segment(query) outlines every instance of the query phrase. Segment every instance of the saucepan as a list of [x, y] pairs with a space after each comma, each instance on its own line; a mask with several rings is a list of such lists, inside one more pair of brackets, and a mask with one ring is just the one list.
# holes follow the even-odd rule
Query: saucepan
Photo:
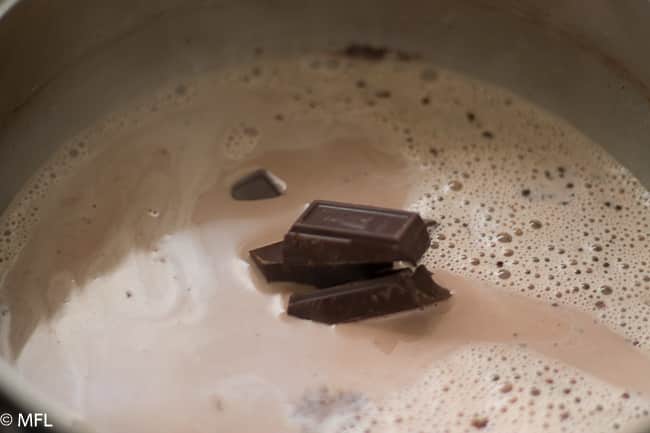
[[[327, 37], [333, 47], [351, 41], [396, 47], [420, 53], [435, 64], [504, 87], [563, 118], [604, 147], [650, 188], [650, 50], [650, 2], [639, 0], [551, 0], [543, 2], [528, 0], [95, 0], [0, 0], [0, 212], [5, 209], [26, 180], [54, 151], [56, 145], [128, 101], [171, 79], [171, 74], [197, 74], [235, 62], [239, 53], [266, 44], [307, 50]], [[48, 413], [48, 422], [61, 431], [93, 431], [93, 426], [83, 423], [64, 407], [32, 388], [8, 362], [0, 359], [0, 389], [6, 405], [3, 412], [18, 413]]]

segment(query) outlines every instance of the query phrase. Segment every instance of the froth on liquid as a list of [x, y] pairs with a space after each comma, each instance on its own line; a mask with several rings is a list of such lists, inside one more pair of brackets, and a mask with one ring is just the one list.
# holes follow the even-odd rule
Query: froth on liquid
[[[2, 352], [28, 380], [103, 431], [375, 432], [552, 431], [611, 431], [650, 421], [649, 334], [650, 298], [648, 194], [628, 172], [572, 127], [509, 93], [421, 63], [366, 63], [322, 55], [287, 61], [267, 61], [175, 85], [96, 126], [68, 144], [34, 177], [0, 221], [0, 255]], [[316, 198], [411, 208], [440, 223], [431, 232], [434, 241], [423, 261], [454, 294], [452, 301], [422, 312], [334, 327], [295, 320], [283, 314], [287, 293], [301, 286], [266, 284], [247, 261], [246, 250], [278, 239], [307, 202]], [[243, 172], [264, 166], [288, 184], [286, 195], [268, 201], [234, 202], [228, 188]]]

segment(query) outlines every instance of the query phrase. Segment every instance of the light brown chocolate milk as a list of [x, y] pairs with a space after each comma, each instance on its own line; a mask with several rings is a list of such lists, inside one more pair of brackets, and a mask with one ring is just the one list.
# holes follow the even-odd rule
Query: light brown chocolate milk
[[[430, 65], [356, 62], [318, 70], [310, 58], [273, 63], [273, 76], [240, 81], [238, 69], [184, 83], [182, 94], [168, 88], [69, 142], [34, 178], [0, 222], [7, 230], [6, 262], [1, 263], [3, 354], [35, 386], [103, 432], [321, 432], [610, 431], [650, 420], [650, 359], [648, 355], [648, 194], [629, 173], [571, 126], [503, 90], [445, 71], [424, 75]], [[332, 327], [286, 316], [287, 295], [306, 286], [267, 283], [248, 260], [248, 250], [279, 240], [294, 220], [314, 198], [415, 210], [440, 223], [431, 229], [432, 245], [422, 261], [454, 297], [429, 309]], [[260, 201], [234, 201], [229, 194], [230, 184], [258, 167], [269, 170], [288, 184], [284, 196]], [[360, 76], [368, 82], [363, 88], [353, 85]], [[432, 102], [418, 103], [425, 93]]]

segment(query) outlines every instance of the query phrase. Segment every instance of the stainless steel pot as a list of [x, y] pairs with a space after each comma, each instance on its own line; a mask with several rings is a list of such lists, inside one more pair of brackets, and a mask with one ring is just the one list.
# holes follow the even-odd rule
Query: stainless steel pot
[[[506, 87], [565, 118], [606, 148], [650, 187], [650, 2], [637, 0], [552, 0], [541, 3], [534, 0], [334, 0], [326, 1], [282, 0], [59, 0], [0, 0], [0, 211], [6, 207], [16, 191], [53, 150], [54, 145], [129, 100], [173, 78], [173, 73], [196, 74], [237, 61], [242, 52], [251, 52], [255, 47], [272, 45], [281, 52], [283, 47], [310, 49], [325, 46], [338, 46], [352, 40], [395, 46], [422, 53], [431, 62]], [[93, 430], [74, 420], [66, 411], [25, 385], [8, 364], [0, 361], [0, 388], [17, 403], [47, 413], [61, 430]]]

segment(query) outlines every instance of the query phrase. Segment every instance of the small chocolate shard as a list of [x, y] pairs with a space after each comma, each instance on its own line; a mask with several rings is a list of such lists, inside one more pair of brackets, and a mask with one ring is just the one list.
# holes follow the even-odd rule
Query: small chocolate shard
[[348, 283], [304, 294], [295, 293], [291, 295], [287, 310], [287, 314], [300, 318], [328, 324], [342, 323], [356, 321], [424, 307], [451, 297], [449, 291], [434, 282], [429, 272], [424, 266], [420, 265], [415, 270], [405, 269], [394, 271], [384, 276], [372, 279]]
[[384, 274], [392, 269], [392, 263], [376, 263], [353, 265], [318, 266], [310, 265], [291, 265], [284, 263], [283, 252], [283, 242], [281, 241], [249, 251], [252, 260], [268, 282], [285, 281], [312, 285], [319, 288], [328, 287], [352, 281], [372, 278]]
[[286, 263], [296, 265], [347, 265], [365, 263], [378, 263], [398, 261], [405, 261], [415, 264], [430, 245], [430, 238], [423, 220], [417, 213], [400, 210], [317, 200], [312, 202], [294, 224], [284, 238], [283, 255]]
[[241, 178], [232, 185], [231, 190], [232, 199], [244, 201], [269, 199], [282, 195], [286, 190], [286, 184], [276, 176], [264, 169], [259, 169]]

